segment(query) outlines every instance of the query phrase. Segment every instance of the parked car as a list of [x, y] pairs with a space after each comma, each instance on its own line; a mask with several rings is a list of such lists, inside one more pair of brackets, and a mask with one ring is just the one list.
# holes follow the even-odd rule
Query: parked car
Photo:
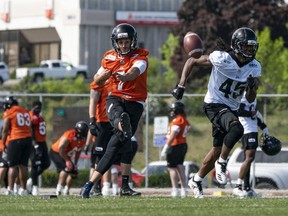
[[[282, 147], [281, 151], [277, 155], [271, 156], [265, 154], [261, 149], [262, 148], [257, 148], [255, 159], [255, 168], [251, 164], [251, 171], [250, 178], [251, 184], [255, 182], [255, 188], [262, 189], [288, 189], [288, 147]], [[227, 169], [230, 173], [232, 184], [235, 185], [236, 183], [242, 161], [244, 160], [244, 156], [243, 149], [237, 147], [233, 152], [229, 160], [227, 165]], [[255, 181], [254, 178], [254, 172], [255, 174]]]
[[9, 69], [6, 63], [4, 62], [0, 62], [0, 84], [2, 84], [10, 78]]
[[35, 82], [42, 82], [44, 78], [55, 78], [59, 79], [68, 77], [75, 78], [76, 78], [80, 76], [86, 79], [88, 75], [88, 67], [84, 65], [76, 67], [69, 63], [59, 60], [45, 60], [40, 62], [40, 67], [30, 68], [17, 68], [16, 71], [16, 78], [18, 79], [22, 79], [28, 76], [32, 77]]
[[[149, 163], [148, 166], [148, 175], [155, 175], [167, 173], [168, 175], [167, 165], [167, 161], [165, 160], [161, 160], [163, 161], [154, 161]], [[185, 172], [186, 176], [186, 181], [188, 184], [188, 180], [194, 176], [198, 171], [200, 167], [200, 166], [193, 161], [184, 161]], [[203, 188], [207, 188], [208, 186], [208, 181], [207, 177], [205, 177], [202, 183]], [[146, 171], [147, 169], [146, 167], [141, 170], [141, 174], [146, 175]]]

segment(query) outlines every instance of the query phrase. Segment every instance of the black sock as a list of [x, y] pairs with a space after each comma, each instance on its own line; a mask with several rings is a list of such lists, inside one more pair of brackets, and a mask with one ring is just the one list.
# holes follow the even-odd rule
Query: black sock
[[129, 183], [128, 185], [129, 181], [129, 176], [127, 175], [122, 175], [122, 188], [129, 188]]

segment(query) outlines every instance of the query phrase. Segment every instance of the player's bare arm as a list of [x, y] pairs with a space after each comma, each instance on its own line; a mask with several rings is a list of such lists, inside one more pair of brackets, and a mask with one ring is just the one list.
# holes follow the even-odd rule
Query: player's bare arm
[[196, 66], [212, 66], [212, 64], [209, 59], [209, 56], [207, 55], [203, 55], [198, 59], [191, 57], [186, 61], [182, 71], [182, 74], [180, 80], [179, 85], [184, 87], [186, 83], [187, 79], [192, 71], [193, 67]]
[[9, 129], [11, 126], [11, 120], [9, 119], [4, 119], [3, 125], [2, 136], [3, 147], [6, 148], [6, 141], [9, 133]]
[[135, 79], [140, 75], [140, 71], [139, 68], [135, 67], [131, 67], [133, 68], [129, 69], [127, 73], [120, 73], [116, 72], [115, 75], [117, 79], [123, 82], [130, 81]]
[[95, 83], [99, 86], [103, 86], [105, 82], [112, 74], [112, 72], [108, 69], [106, 69], [101, 67], [96, 74], [95, 74], [93, 79]]
[[69, 145], [69, 141], [65, 138], [62, 138], [59, 144], [59, 153], [62, 158], [66, 161], [70, 160], [70, 159], [67, 154], [65, 150], [66, 150], [67, 146]]
[[92, 89], [90, 91], [90, 96], [89, 111], [89, 118], [91, 118], [95, 117], [96, 111], [96, 105], [98, 102], [101, 94], [102, 93], [96, 90]]

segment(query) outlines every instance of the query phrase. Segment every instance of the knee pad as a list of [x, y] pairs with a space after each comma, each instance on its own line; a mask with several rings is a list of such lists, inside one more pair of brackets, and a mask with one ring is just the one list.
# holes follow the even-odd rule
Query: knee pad
[[230, 149], [232, 149], [238, 140], [243, 136], [244, 130], [244, 129], [240, 122], [236, 121], [230, 123], [230, 129], [228, 133], [226, 135], [223, 141], [226, 146]]

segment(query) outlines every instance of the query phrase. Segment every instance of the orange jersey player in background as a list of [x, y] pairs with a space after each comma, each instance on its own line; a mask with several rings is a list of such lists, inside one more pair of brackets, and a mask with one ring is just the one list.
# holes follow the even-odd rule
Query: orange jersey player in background
[[94, 76], [94, 80], [97, 85], [103, 86], [107, 79], [111, 84], [106, 102], [106, 112], [109, 120], [113, 128], [113, 134], [109, 142], [105, 153], [99, 162], [97, 167], [91, 178], [85, 185], [81, 192], [82, 198], [89, 198], [91, 189], [95, 182], [101, 178], [102, 176], [111, 166], [115, 157], [119, 150], [125, 148], [128, 153], [122, 156], [122, 162], [126, 168], [122, 170], [122, 184], [120, 192], [120, 196], [136, 196], [141, 194], [133, 190], [129, 186], [129, 175], [131, 171], [132, 149], [131, 138], [136, 131], [140, 119], [144, 110], [143, 105], [147, 96], [147, 80], [148, 58], [149, 51], [141, 48], [137, 48], [137, 31], [131, 24], [123, 23], [116, 26], [112, 31], [111, 40], [114, 50], [110, 50], [104, 54], [100, 68]]
[[50, 166], [50, 159], [48, 154], [48, 150], [46, 140], [46, 123], [42, 115], [41, 116], [42, 104], [40, 101], [34, 101], [32, 104], [32, 108], [30, 112], [29, 112], [31, 120], [32, 136], [33, 144], [34, 148], [32, 149], [31, 156], [32, 165], [31, 174], [31, 179], [28, 179], [27, 186], [27, 188], [34, 196], [39, 195], [39, 191], [38, 178], [43, 172], [45, 170]]
[[[3, 117], [4, 121], [2, 134], [2, 138], [4, 146], [4, 149], [7, 153], [7, 161], [9, 166], [8, 177], [8, 185], [6, 193], [8, 195], [14, 194], [13, 189], [16, 178], [19, 170], [19, 174], [20, 188], [18, 192], [19, 195], [24, 196], [28, 194], [26, 187], [27, 178], [28, 172], [28, 163], [30, 154], [32, 147], [31, 121], [30, 118], [29, 111], [19, 106], [17, 99], [12, 96], [8, 96], [10, 97], [6, 97], [3, 103], [3, 107], [5, 111]], [[6, 150], [6, 142], [9, 133], [9, 144]]]
[[177, 101], [171, 105], [170, 110], [170, 115], [173, 119], [170, 124], [168, 130], [166, 143], [163, 148], [161, 154], [162, 157], [166, 156], [168, 171], [169, 171], [172, 187], [171, 197], [175, 197], [179, 196], [178, 187], [178, 183], [180, 180], [181, 190], [181, 197], [187, 197], [187, 186], [184, 165], [183, 166], [184, 161], [187, 151], [188, 146], [187, 145], [187, 136], [190, 129], [190, 124], [186, 118], [186, 116], [184, 108], [185, 108], [183, 103]]
[[[76, 123], [76, 124], [74, 129], [67, 130], [51, 147], [51, 150], [49, 151], [49, 155], [51, 159], [54, 163], [56, 167], [58, 172], [60, 173], [56, 190], [56, 195], [61, 195], [63, 191], [63, 195], [69, 195], [69, 191], [72, 183], [72, 179], [76, 177], [78, 173], [77, 166], [78, 160], [80, 156], [82, 148], [85, 144], [88, 131], [89, 130], [88, 125], [85, 121], [80, 121]], [[71, 159], [71, 158], [74, 154], [74, 164]], [[63, 190], [64, 187], [64, 192]]]

